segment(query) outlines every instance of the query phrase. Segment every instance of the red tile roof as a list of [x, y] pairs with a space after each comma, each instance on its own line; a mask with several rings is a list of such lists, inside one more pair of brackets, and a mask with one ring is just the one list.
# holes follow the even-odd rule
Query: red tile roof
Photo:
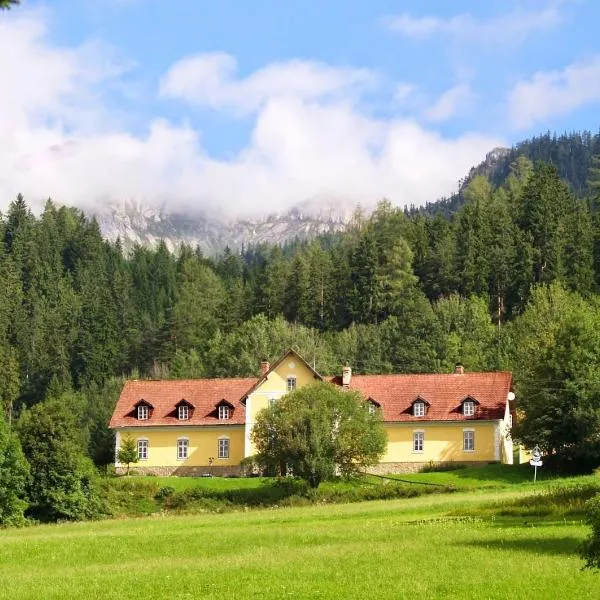
[[[361, 391], [365, 397], [373, 400], [382, 408], [384, 421], [397, 422], [496, 420], [504, 417], [507, 396], [512, 384], [512, 375], [508, 372], [489, 372], [485, 373], [395, 375], [353, 375], [349, 388]], [[185, 426], [190, 425], [245, 424], [245, 398], [265, 378], [229, 378], [223, 379], [172, 380], [148, 381], [130, 381], [125, 384], [110, 423], [110, 427], [173, 425]], [[177, 417], [177, 406], [183, 399], [193, 406], [188, 420], [180, 421]], [[146, 420], [137, 420], [136, 407], [142, 400], [151, 405], [150, 418]], [[233, 407], [230, 420], [219, 420], [217, 407], [223, 400]], [[424, 417], [415, 417], [412, 413], [412, 405], [417, 399], [426, 401], [426, 412]], [[476, 401], [474, 416], [465, 416], [462, 412], [462, 403], [467, 397]], [[342, 383], [340, 376], [326, 379], [338, 385]]]
[[[110, 422], [110, 427], [126, 427], [133, 426], [150, 427], [160, 425], [176, 425], [185, 426], [194, 425], [245, 424], [245, 408], [241, 403], [242, 396], [256, 383], [257, 378], [229, 378], [227, 379], [166, 380], [150, 381], [127, 381], [123, 389]], [[154, 407], [152, 411], [148, 420], [137, 420], [135, 405], [142, 400], [148, 402]], [[176, 406], [183, 399], [193, 406], [188, 420], [178, 420]], [[219, 420], [217, 407], [224, 399], [233, 407], [230, 420]]]
[[[508, 372], [488, 372], [482, 373], [447, 374], [385, 375], [352, 375], [350, 389], [360, 390], [365, 397], [375, 400], [382, 408], [384, 421], [397, 422], [494, 420], [504, 418], [507, 396], [512, 384], [512, 374]], [[412, 416], [412, 403], [419, 398], [429, 403], [424, 417]], [[477, 400], [474, 417], [462, 415], [462, 402], [468, 398]], [[341, 386], [341, 377], [334, 377], [329, 380]]]

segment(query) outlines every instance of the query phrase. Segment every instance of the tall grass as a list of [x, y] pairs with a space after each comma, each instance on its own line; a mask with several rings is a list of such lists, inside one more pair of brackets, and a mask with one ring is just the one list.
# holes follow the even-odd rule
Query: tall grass
[[[90, 598], [129, 600], [190, 599], [265, 599], [297, 598], [342, 599], [371, 598], [395, 600], [404, 598], [501, 599], [589, 600], [598, 598], [598, 575], [582, 570], [577, 548], [589, 530], [583, 525], [567, 521], [548, 522], [533, 516], [526, 525], [466, 515], [476, 507], [496, 499], [514, 500], [514, 490], [489, 490], [479, 496], [471, 493], [437, 494], [394, 500], [233, 512], [223, 515], [209, 514], [46, 526], [0, 532], [0, 598], [59, 600]], [[572, 499], [569, 493], [556, 492], [547, 496], [568, 503]], [[463, 516], [446, 517], [451, 510], [462, 511]]]

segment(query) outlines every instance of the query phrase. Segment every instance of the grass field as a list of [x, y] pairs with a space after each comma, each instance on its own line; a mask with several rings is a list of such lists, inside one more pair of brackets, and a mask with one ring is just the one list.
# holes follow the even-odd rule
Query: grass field
[[[292, 508], [277, 508], [188, 516], [164, 516], [35, 527], [0, 531], [0, 598], [20, 599], [115, 598], [131, 599], [262, 598], [372, 598], [585, 599], [600, 598], [600, 574], [584, 571], [576, 549], [588, 532], [581, 519], [582, 499], [598, 488], [598, 477], [542, 482], [535, 486], [516, 473], [501, 468], [496, 475], [488, 471], [487, 482], [477, 494], [471, 486], [452, 494], [436, 494], [407, 499]], [[413, 475], [424, 480], [439, 478], [481, 481], [487, 474], [467, 471]], [[259, 480], [215, 480], [177, 480], [178, 485], [260, 485]]]

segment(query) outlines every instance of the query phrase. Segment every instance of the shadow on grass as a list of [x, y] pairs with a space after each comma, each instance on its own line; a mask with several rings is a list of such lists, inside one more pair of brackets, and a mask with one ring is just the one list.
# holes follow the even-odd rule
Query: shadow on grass
[[581, 540], [575, 537], [566, 536], [564, 537], [550, 539], [546, 538], [513, 539], [499, 538], [456, 544], [459, 546], [465, 547], [465, 546], [488, 550], [519, 551], [542, 555], [577, 555]]
[[[482, 482], [495, 483], [517, 484], [532, 481], [533, 477], [532, 467], [528, 464], [518, 465], [490, 464], [485, 466], [454, 470], [452, 473], [457, 479], [464, 479], [477, 480]], [[541, 474], [538, 469], [538, 480], [547, 479], [552, 479], [556, 476], [550, 473]]]

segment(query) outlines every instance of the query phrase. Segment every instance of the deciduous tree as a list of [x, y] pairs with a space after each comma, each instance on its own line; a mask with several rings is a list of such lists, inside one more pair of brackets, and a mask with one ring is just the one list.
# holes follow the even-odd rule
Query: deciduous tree
[[380, 413], [370, 411], [366, 402], [358, 392], [341, 390], [328, 383], [319, 383], [304, 387], [285, 396], [275, 404], [259, 413], [252, 437], [258, 451], [258, 459], [262, 464], [291, 469], [295, 475], [305, 480], [312, 487], [317, 487], [321, 481], [332, 478], [338, 473], [348, 475], [358, 472], [366, 467], [376, 464], [385, 450], [386, 440]]

